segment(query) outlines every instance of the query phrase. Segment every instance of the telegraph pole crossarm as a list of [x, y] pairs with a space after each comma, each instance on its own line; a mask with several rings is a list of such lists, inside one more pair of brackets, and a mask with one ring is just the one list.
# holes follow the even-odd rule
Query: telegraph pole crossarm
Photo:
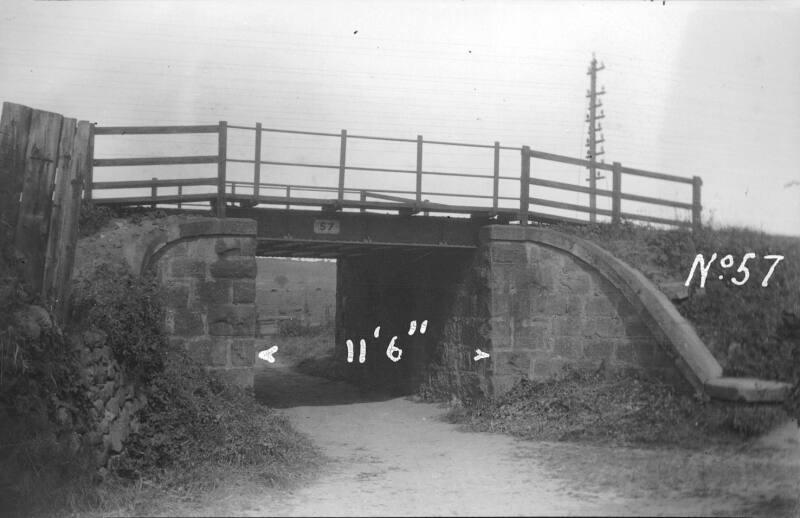
[[591, 162], [588, 167], [589, 171], [590, 219], [591, 224], [596, 222], [596, 181], [603, 178], [597, 176], [595, 164], [599, 156], [604, 154], [604, 149], [597, 151], [597, 145], [605, 142], [603, 136], [597, 137], [597, 132], [602, 131], [602, 125], [598, 125], [597, 121], [606, 117], [602, 109], [598, 115], [597, 110], [603, 106], [599, 98], [600, 96], [605, 94], [604, 86], [601, 91], [597, 91], [597, 73], [605, 68], [602, 62], [599, 66], [594, 53], [587, 73], [590, 77], [590, 88], [587, 92], [586, 96], [589, 100], [589, 111], [586, 117], [586, 121], [588, 124], [587, 154], [586, 158]]

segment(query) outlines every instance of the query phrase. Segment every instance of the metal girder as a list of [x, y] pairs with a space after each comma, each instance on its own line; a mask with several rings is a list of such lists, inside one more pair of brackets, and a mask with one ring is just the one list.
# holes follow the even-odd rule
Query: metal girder
[[385, 248], [405, 248], [412, 250], [436, 248], [473, 249], [478, 246], [478, 230], [486, 221], [460, 218], [421, 216], [403, 216], [354, 212], [307, 211], [255, 208], [228, 207], [227, 216], [254, 219], [258, 224], [259, 253], [282, 254], [302, 253], [312, 257], [322, 253], [335, 253], [341, 255]]

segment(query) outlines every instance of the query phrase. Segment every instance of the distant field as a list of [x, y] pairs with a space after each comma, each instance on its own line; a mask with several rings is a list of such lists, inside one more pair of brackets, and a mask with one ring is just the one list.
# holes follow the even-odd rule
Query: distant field
[[336, 263], [332, 261], [303, 261], [279, 258], [259, 258], [257, 259], [258, 267], [258, 275], [256, 281], [257, 293], [256, 297], [258, 316], [262, 335], [274, 332], [274, 322], [280, 318], [292, 317], [306, 320], [313, 325], [332, 322], [335, 316], [336, 272]]

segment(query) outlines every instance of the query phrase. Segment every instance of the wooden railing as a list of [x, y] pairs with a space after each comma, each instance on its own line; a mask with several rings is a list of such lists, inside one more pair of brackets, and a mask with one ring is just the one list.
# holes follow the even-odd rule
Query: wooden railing
[[[217, 176], [207, 178], [131, 180], [94, 182], [91, 170], [84, 197], [92, 200], [93, 190], [126, 188], [149, 189], [150, 195], [102, 198], [95, 201], [108, 204], [171, 205], [210, 202], [220, 217], [224, 217], [226, 203], [237, 201], [240, 205], [321, 206], [331, 209], [396, 210], [408, 214], [437, 212], [455, 214], [485, 214], [526, 224], [529, 220], [587, 222], [532, 210], [536, 206], [575, 211], [610, 217], [613, 224], [625, 219], [670, 225], [685, 225], [688, 221], [623, 212], [622, 200], [690, 210], [692, 226], [699, 227], [701, 214], [700, 195], [702, 182], [699, 177], [688, 178], [624, 167], [620, 163], [606, 164], [532, 150], [528, 146], [518, 147], [501, 146], [499, 142], [480, 144], [426, 140], [419, 134], [415, 139], [353, 135], [344, 130], [338, 133], [315, 132], [267, 128], [258, 123], [254, 126], [229, 125], [223, 120], [214, 126], [95, 127], [91, 136], [91, 148], [95, 146], [95, 135], [120, 135], [216, 133], [218, 137], [217, 155], [93, 159], [93, 167], [170, 165], [217, 164]], [[265, 159], [262, 155], [262, 137], [265, 132], [339, 139], [339, 163], [290, 162]], [[413, 169], [366, 167], [348, 165], [347, 157], [348, 141], [365, 140], [416, 144], [416, 165]], [[493, 152], [492, 174], [467, 174], [425, 169], [423, 165], [424, 149], [431, 146], [485, 149]], [[537, 178], [531, 172], [531, 158], [612, 171], [612, 190], [594, 189], [568, 183]], [[692, 202], [681, 202], [622, 192], [622, 174], [693, 185]], [[336, 187], [268, 182], [262, 182], [262, 166], [269, 166], [272, 177], [276, 168], [281, 168], [281, 178], [287, 178], [286, 171], [296, 167], [326, 169], [339, 173]], [[369, 172], [415, 175], [414, 190], [361, 188], [347, 183], [348, 172]], [[442, 177], [492, 180], [491, 193], [466, 193], [423, 190], [425, 177]], [[611, 198], [611, 210], [561, 202], [531, 195], [531, 185]], [[228, 157], [228, 129], [254, 132], [254, 153], [252, 159]], [[520, 176], [500, 174], [500, 151], [519, 151], [522, 157]], [[253, 182], [227, 180], [228, 163], [252, 164]], [[519, 181], [519, 196], [501, 196], [500, 181]], [[475, 205], [454, 204], [428, 201], [428, 197], [469, 199], [478, 200]], [[216, 192], [185, 194], [183, 189], [192, 186], [216, 186]], [[519, 202], [519, 210], [500, 206], [500, 202]], [[177, 188], [177, 194], [163, 194], [163, 188]], [[302, 196], [297, 193], [319, 193]]]
[[[690, 210], [692, 214], [691, 224], [694, 229], [701, 227], [701, 197], [702, 179], [697, 176], [691, 178], [659, 173], [622, 166], [618, 161], [610, 164], [596, 162], [532, 150], [524, 145], [522, 151], [521, 177], [523, 186], [520, 198], [520, 221], [524, 226], [528, 220], [527, 214], [531, 204], [608, 216], [616, 224], [625, 219], [670, 225], [683, 224], [684, 222], [676, 220], [624, 212], [622, 212], [622, 200], [626, 200], [657, 205]], [[540, 179], [531, 177], [531, 158], [541, 159], [603, 170], [612, 171], [612, 190], [594, 189], [594, 195], [599, 196], [610, 197], [612, 201], [612, 210], [606, 210], [565, 203], [530, 197], [530, 186], [534, 185], [581, 193], [592, 194], [592, 189], [577, 185]], [[622, 192], [622, 174], [692, 185], [692, 203], [686, 203], [626, 193]]]

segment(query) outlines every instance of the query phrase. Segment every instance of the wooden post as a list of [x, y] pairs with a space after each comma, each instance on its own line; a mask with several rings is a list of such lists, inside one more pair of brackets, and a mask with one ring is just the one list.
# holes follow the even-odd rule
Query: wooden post
[[156, 179], [158, 178], [154, 177], [151, 179], [153, 183], [151, 186], [151, 209], [155, 210], [157, 203], [157, 199], [156, 201], [157, 193], [157, 185], [154, 183], [158, 180]]
[[530, 146], [523, 146], [521, 153], [521, 166], [520, 189], [520, 224], [524, 226], [528, 224], [528, 223], [530, 188]]
[[[366, 191], [365, 190], [361, 190], [360, 193], [360, 200], [361, 202], [365, 202], [367, 197], [366, 195]], [[364, 213], [366, 210], [364, 206], [363, 205], [360, 209], [360, 212]]]
[[339, 173], [338, 196], [338, 200], [340, 203], [343, 201], [344, 193], [345, 175], [346, 153], [347, 132], [344, 128], [341, 131], [340, 156]]
[[95, 123], [90, 124], [88, 140], [88, 163], [84, 179], [84, 198], [87, 202], [91, 202], [93, 197], [93, 170], [95, 139]]
[[22, 265], [24, 278], [32, 288], [32, 293], [41, 294], [43, 283], [46, 249], [47, 244], [56, 166], [58, 161], [58, 153], [63, 117], [58, 114], [37, 110], [32, 111], [25, 163], [25, 174], [23, 182], [19, 216], [15, 236], [15, 246], [24, 258]]
[[693, 231], [699, 231], [702, 227], [701, 215], [702, 211], [701, 198], [702, 178], [695, 176], [693, 178], [693, 185], [692, 220], [692, 225]]
[[45, 252], [41, 295], [46, 307], [55, 313], [56, 307], [56, 291], [58, 287], [56, 282], [55, 275], [58, 262], [64, 259], [61, 238], [61, 223], [70, 207], [70, 173], [70, 163], [73, 152], [77, 121], [71, 118], [64, 118], [61, 123], [60, 136], [57, 153], [55, 157], [54, 184], [52, 192], [52, 200], [47, 200], [51, 205], [49, 218], [46, 231], [47, 237]]
[[58, 250], [55, 255], [58, 259], [54, 269], [53, 278], [54, 289], [52, 296], [55, 303], [56, 316], [61, 323], [65, 322], [69, 313], [69, 306], [72, 275], [78, 236], [81, 199], [84, 183], [84, 177], [91, 164], [91, 156], [89, 156], [89, 143], [92, 126], [88, 121], [79, 121], [77, 126], [73, 141], [71, 145], [71, 155], [67, 172], [67, 176], [64, 180], [65, 190], [61, 199], [65, 208], [62, 212], [62, 216], [58, 222]]
[[182, 197], [182, 185], [178, 185], [178, 209], [181, 209], [182, 205], [181, 201]]
[[497, 210], [498, 206], [499, 184], [499, 171], [500, 149], [500, 142], [495, 141], [494, 145], [494, 149], [493, 184], [493, 209]]
[[621, 222], [621, 163], [617, 162], [613, 162], [612, 167], [612, 224], [617, 225]]
[[418, 203], [421, 202], [422, 181], [422, 168], [423, 138], [420, 134], [417, 137], [417, 148], [416, 171], [416, 200]]
[[227, 121], [220, 121], [218, 129], [218, 187], [216, 207], [217, 211], [217, 217], [224, 218], [225, 214], [226, 174], [227, 150]]
[[19, 214], [20, 199], [25, 171], [27, 144], [31, 120], [32, 109], [22, 105], [4, 102], [2, 106], [2, 117], [0, 121], [0, 242], [6, 243], [13, 242]]
[[290, 208], [290, 204], [289, 202], [291, 198], [291, 186], [287, 184], [285, 188], [287, 201], [286, 208], [288, 211]]
[[260, 179], [261, 148], [262, 125], [260, 122], [256, 124], [256, 129], [254, 167], [254, 176], [253, 199], [254, 204], [258, 203]]

